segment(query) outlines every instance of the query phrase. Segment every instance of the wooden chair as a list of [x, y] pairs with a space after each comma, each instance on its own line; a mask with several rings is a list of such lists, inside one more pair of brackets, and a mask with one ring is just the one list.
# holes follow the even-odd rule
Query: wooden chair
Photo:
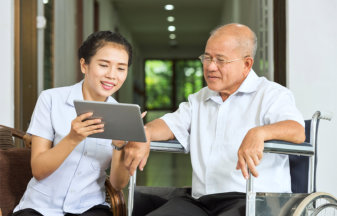
[[[32, 177], [30, 162], [30, 158], [31, 136], [22, 131], [12, 128], [0, 125], [0, 216], [10, 216], [14, 208], [19, 202], [26, 188], [29, 181]], [[116, 191], [112, 186], [108, 176], [105, 182], [106, 192], [106, 200], [111, 206], [111, 210], [115, 216], [124, 216], [127, 214], [126, 210], [126, 206], [123, 193], [122, 191]], [[13, 136], [23, 141], [24, 147], [15, 147], [13, 140]]]

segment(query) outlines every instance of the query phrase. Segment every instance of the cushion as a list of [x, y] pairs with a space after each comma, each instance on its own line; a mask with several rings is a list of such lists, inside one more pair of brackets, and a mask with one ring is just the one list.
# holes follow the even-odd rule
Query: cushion
[[0, 148], [0, 203], [0, 207], [2, 211], [3, 216], [10, 216], [14, 208], [19, 202], [26, 188], [29, 181], [32, 177], [30, 162], [30, 149], [26, 148], [18, 148], [14, 147], [6, 150]]

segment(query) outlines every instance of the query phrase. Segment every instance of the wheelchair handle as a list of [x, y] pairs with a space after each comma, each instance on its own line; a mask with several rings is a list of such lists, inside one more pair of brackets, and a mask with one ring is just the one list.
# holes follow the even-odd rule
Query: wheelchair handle
[[318, 118], [326, 120], [331, 121], [333, 117], [333, 114], [330, 112], [324, 112], [322, 113], [321, 111], [321, 116]]
[[333, 113], [328, 111], [316, 111], [313, 116], [312, 118], [321, 119], [331, 121], [333, 117]]

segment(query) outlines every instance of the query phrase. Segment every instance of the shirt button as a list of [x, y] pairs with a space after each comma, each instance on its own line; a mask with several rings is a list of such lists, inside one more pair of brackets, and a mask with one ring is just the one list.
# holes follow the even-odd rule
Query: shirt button
[[84, 154], [85, 157], [87, 155], [87, 151], [85, 151]]
[[77, 174], [78, 176], [82, 174], [81, 173], [80, 170]]

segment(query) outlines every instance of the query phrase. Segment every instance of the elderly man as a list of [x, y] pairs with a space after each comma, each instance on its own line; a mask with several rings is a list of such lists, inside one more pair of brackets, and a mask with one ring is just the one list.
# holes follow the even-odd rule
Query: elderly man
[[147, 144], [135, 143], [126, 146], [124, 162], [132, 174], [138, 166], [142, 170], [149, 154], [149, 141], [166, 140], [176, 138], [190, 154], [193, 169], [192, 188], [192, 197], [176, 197], [154, 211], [149, 215], [244, 215], [245, 209], [244, 195], [248, 173], [247, 166], [256, 178], [255, 183], [255, 190], [259, 192], [291, 192], [289, 164], [288, 156], [284, 155], [268, 154], [263, 155], [264, 141], [273, 139], [299, 143], [303, 142], [305, 138], [304, 125], [303, 119], [296, 107], [292, 93], [287, 89], [262, 77], [258, 77], [252, 69], [256, 47], [256, 36], [249, 27], [239, 24], [229, 24], [218, 28], [212, 32], [207, 42], [204, 54], [200, 56], [203, 65], [204, 77], [208, 86], [189, 96], [188, 102], [181, 103], [178, 110], [153, 121], [146, 125]]

